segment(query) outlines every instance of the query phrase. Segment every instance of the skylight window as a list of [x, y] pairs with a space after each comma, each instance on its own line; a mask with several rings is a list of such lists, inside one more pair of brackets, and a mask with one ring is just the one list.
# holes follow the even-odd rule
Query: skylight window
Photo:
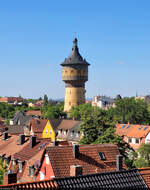
[[106, 160], [105, 156], [103, 152], [98, 152], [98, 154], [101, 160]]
[[125, 128], [126, 125], [124, 125], [120, 128]]
[[147, 125], [144, 129], [144, 132], [148, 127]]
[[138, 129], [139, 130], [143, 128], [142, 124]]
[[132, 126], [128, 125], [126, 129], [130, 128]]

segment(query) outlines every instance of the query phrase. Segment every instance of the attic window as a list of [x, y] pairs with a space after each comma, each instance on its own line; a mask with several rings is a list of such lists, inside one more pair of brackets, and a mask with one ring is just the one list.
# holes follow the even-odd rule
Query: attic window
[[106, 160], [105, 156], [103, 152], [98, 152], [98, 154], [101, 160]]

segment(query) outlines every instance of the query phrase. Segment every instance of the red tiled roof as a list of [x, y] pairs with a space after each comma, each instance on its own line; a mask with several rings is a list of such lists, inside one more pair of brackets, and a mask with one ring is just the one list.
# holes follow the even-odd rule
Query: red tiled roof
[[44, 129], [44, 127], [45, 127], [48, 120], [46, 119], [41, 119], [35, 118], [36, 119], [32, 119], [30, 122], [30, 126], [32, 126], [32, 129], [34, 133], [42, 133]]
[[[70, 176], [70, 166], [73, 165], [81, 165], [83, 168], [83, 175], [88, 174], [99, 172], [109, 171], [113, 171], [116, 170], [116, 155], [119, 155], [119, 151], [116, 145], [112, 144], [100, 144], [98, 145], [80, 145], [79, 148], [79, 158], [75, 158], [73, 154], [73, 150], [72, 146], [62, 147], [47, 147], [46, 151], [49, 157], [53, 170], [55, 177], [61, 177]], [[105, 154], [106, 160], [104, 161], [100, 160], [100, 158], [98, 154], [98, 152], [102, 152]]]
[[[18, 152], [15, 154], [14, 154], [13, 158], [18, 159], [20, 160], [18, 161], [23, 161], [27, 160], [26, 161], [32, 158], [33, 157], [39, 152], [44, 148], [42, 147], [46, 148], [51, 142], [47, 140], [41, 140], [36, 142], [38, 143], [32, 148], [30, 148], [30, 144], [27, 145]], [[41, 147], [43, 148], [40, 148]]]
[[6, 185], [0, 185], [0, 189], [7, 189], [5, 188], [10, 189], [8, 188], [12, 189], [10, 188], [17, 189], [48, 189], [50, 190], [57, 189], [57, 183], [53, 180], [42, 180], [44, 181], [29, 182], [22, 183], [18, 183]]
[[13, 155], [22, 149], [27, 145], [27, 147], [29, 143], [28, 138], [27, 138], [25, 143], [23, 145], [19, 145], [19, 136], [14, 135], [8, 138], [8, 139], [4, 141], [3, 138], [3, 136], [0, 137], [0, 155], [1, 155], [5, 154], [7, 158], [8, 157]]
[[51, 145], [51, 142], [48, 140], [41, 140], [36, 142], [38, 143], [32, 148], [30, 148], [30, 144], [29, 144], [22, 149], [20, 149], [22, 150], [13, 155], [14, 160], [15, 159], [18, 159], [20, 161], [25, 161], [25, 165], [24, 165], [22, 173], [18, 173], [17, 176], [17, 177], [20, 182], [29, 181], [33, 181], [32, 176], [31, 178], [28, 174], [28, 167], [31, 166], [36, 165], [34, 164], [38, 162], [40, 163], [44, 152], [46, 147]]
[[19, 97], [1, 97], [0, 100], [0, 102], [4, 102], [15, 101], [19, 101], [17, 102], [22, 101], [23, 101], [23, 98]]
[[144, 180], [150, 189], [150, 167], [146, 167], [148, 168], [142, 168], [138, 169]]
[[143, 138], [147, 136], [147, 135], [150, 131], [150, 126], [142, 125], [125, 124], [124, 124], [116, 124], [116, 134], [118, 134], [120, 136], [125, 136], [139, 138]]
[[42, 115], [40, 110], [30, 110], [26, 112], [26, 115], [34, 115], [41, 116]]

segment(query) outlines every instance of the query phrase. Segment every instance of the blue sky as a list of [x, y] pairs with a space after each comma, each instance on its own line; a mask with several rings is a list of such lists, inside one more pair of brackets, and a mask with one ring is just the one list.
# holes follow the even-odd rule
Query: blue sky
[[46, 94], [51, 98], [60, 98], [64, 97], [65, 89], [65, 85], [61, 79], [61, 63], [71, 53], [72, 41], [76, 33], [79, 43], [79, 49], [81, 54], [91, 65], [89, 68], [89, 81], [86, 83], [87, 97], [93, 97], [94, 95], [103, 94], [111, 96], [115, 96], [120, 93], [123, 96], [134, 96], [137, 91], [139, 95], [144, 95], [150, 93], [150, 10], [150, 0], [88, 0], [36, 0], [0, 0], [0, 68], [1, 72], [0, 77], [0, 96], [19, 96], [37, 98]]

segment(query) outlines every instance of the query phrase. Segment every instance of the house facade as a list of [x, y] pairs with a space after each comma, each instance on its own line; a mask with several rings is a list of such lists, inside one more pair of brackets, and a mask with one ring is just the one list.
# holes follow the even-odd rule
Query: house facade
[[129, 143], [131, 147], [135, 149], [135, 150], [139, 148], [141, 144], [150, 142], [150, 126], [146, 125], [136, 125], [128, 123], [129, 124], [116, 124], [116, 134], [117, 134], [121, 137], [122, 137], [125, 142]]

